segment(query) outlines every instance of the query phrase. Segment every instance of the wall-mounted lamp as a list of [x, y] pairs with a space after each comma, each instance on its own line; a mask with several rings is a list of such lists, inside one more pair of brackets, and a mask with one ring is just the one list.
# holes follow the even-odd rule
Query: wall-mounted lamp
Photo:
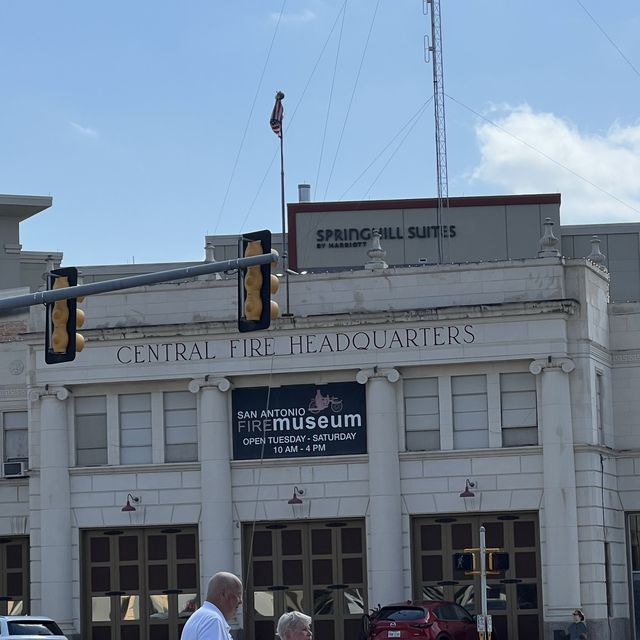
[[130, 493], [128, 493], [127, 498], [126, 504], [122, 507], [121, 512], [135, 512], [137, 508], [130, 503], [133, 502], [138, 505], [140, 501], [140, 497], [134, 496]]
[[305, 493], [305, 491], [295, 486], [293, 490], [293, 494], [292, 498], [288, 500], [288, 505], [302, 505], [303, 503], [299, 496], [303, 496]]
[[461, 498], [470, 498], [475, 497], [475, 494], [471, 489], [476, 487], [476, 483], [472, 482], [468, 479], [466, 479], [465, 483], [465, 487], [464, 491], [459, 494]]

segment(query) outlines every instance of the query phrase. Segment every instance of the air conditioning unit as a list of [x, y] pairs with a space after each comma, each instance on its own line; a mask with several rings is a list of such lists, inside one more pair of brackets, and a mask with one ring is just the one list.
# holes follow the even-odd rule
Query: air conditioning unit
[[5, 478], [11, 478], [22, 477], [26, 475], [27, 467], [26, 461], [9, 461], [3, 463], [2, 470], [2, 476]]

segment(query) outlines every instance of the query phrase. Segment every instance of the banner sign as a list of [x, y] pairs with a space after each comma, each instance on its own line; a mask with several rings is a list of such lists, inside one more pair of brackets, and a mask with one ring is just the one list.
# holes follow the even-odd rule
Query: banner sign
[[232, 397], [233, 459], [240, 460], [346, 455], [366, 453], [366, 413], [365, 386], [355, 382], [318, 385], [296, 385], [273, 388], [263, 387], [233, 389]]

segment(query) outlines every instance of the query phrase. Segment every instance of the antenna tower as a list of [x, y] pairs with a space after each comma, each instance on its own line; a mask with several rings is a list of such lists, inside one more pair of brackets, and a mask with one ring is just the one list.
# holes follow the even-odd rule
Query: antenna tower
[[448, 189], [447, 156], [443, 71], [442, 50], [440, 0], [423, 0], [423, 10], [426, 15], [430, 5], [431, 29], [431, 44], [427, 44], [426, 53], [431, 53], [433, 72], [433, 84], [436, 152], [437, 186], [438, 262], [442, 263], [444, 259], [442, 228], [448, 203]]

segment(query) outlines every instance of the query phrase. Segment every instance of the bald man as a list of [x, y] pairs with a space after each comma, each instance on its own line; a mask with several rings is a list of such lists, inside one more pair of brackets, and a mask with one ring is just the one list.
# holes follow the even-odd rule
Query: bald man
[[238, 608], [242, 603], [242, 584], [239, 578], [232, 573], [218, 572], [210, 579], [208, 584], [206, 600], [200, 608], [190, 616], [183, 629], [180, 640], [231, 640], [230, 629], [228, 622], [235, 616]]

